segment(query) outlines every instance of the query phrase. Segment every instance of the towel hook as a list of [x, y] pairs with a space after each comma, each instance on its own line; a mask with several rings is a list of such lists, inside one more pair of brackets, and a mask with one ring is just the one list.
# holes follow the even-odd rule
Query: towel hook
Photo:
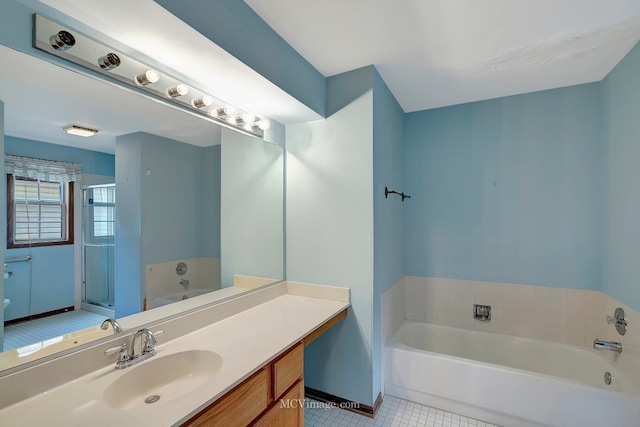
[[401, 196], [401, 200], [403, 203], [406, 198], [411, 198], [411, 196], [410, 195], [406, 195], [403, 191], [402, 193], [392, 190], [389, 190], [388, 187], [385, 186], [385, 198], [388, 198], [388, 195], [391, 194], [396, 194]]

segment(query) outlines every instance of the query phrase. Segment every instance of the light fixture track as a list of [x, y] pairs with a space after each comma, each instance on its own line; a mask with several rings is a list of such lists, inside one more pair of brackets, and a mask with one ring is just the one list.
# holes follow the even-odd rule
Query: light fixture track
[[95, 72], [108, 79], [113, 79], [130, 87], [136, 91], [145, 93], [169, 105], [175, 106], [229, 128], [264, 139], [264, 131], [269, 130], [270, 123], [267, 118], [257, 117], [224, 102], [192, 85], [188, 85], [167, 73], [157, 70], [138, 60], [111, 47], [96, 41], [80, 32], [53, 21], [38, 14], [34, 14], [34, 47]]

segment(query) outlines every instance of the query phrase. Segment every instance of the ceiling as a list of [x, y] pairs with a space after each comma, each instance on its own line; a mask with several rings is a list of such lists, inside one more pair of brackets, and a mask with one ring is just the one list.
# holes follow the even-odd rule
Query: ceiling
[[[640, 0], [483, 0], [406, 0], [399, 2], [376, 0], [244, 0], [325, 77], [374, 64], [404, 110], [408, 112], [601, 80], [640, 39]], [[217, 127], [208, 121], [4, 47], [0, 48], [0, 97], [5, 103], [5, 133], [9, 135], [114, 153], [116, 136], [137, 131], [143, 131], [202, 146], [210, 145]], [[203, 89], [240, 108], [287, 124], [319, 119], [317, 114], [235, 58], [151, 0], [21, 0], [37, 8], [54, 8], [82, 23], [91, 22], [91, 27], [198, 82]], [[76, 124], [100, 129], [98, 136], [85, 139], [64, 134], [61, 127]]]
[[383, 0], [244, 0], [248, 5], [295, 49], [326, 77], [372, 64], [376, 67], [405, 112], [409, 112], [601, 80], [640, 39], [640, 0], [414, 0], [393, 1]]

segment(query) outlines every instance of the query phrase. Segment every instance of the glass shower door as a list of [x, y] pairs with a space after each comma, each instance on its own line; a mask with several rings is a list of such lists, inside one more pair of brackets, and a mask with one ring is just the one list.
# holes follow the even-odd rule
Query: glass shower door
[[115, 184], [85, 187], [83, 193], [83, 302], [109, 308], [114, 308], [114, 252], [115, 230]]

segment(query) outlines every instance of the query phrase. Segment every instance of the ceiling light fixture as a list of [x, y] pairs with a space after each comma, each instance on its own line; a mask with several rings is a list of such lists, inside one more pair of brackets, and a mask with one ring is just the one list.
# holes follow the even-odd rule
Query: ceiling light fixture
[[167, 89], [166, 92], [167, 96], [174, 98], [185, 95], [189, 92], [189, 88], [184, 84], [180, 83], [176, 85]]
[[138, 74], [135, 78], [135, 82], [141, 86], [145, 86], [149, 84], [155, 83], [159, 81], [160, 77], [159, 73], [151, 69], [144, 72], [145, 73]]
[[72, 135], [84, 137], [89, 137], [94, 135], [99, 132], [98, 131], [97, 129], [93, 129], [80, 126], [76, 125], [71, 125], [63, 128], [66, 133]]

